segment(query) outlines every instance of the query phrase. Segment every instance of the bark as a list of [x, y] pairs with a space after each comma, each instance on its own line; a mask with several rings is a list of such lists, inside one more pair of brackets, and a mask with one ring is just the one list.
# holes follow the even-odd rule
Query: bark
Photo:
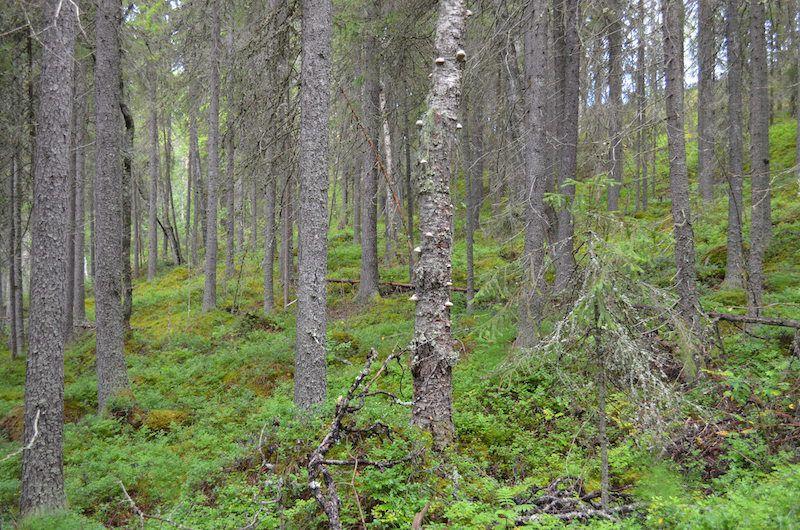
[[133, 185], [132, 196], [133, 224], [133, 277], [137, 278], [140, 276], [141, 258], [141, 245], [140, 222], [140, 212], [141, 208], [139, 202], [140, 201], [138, 192], [136, 192], [138, 186], [134, 177]]
[[233, 132], [230, 127], [225, 136], [226, 178], [226, 218], [225, 222], [226, 232], [226, 249], [225, 278], [228, 279], [232, 278], [234, 274], [234, 259], [236, 251], [235, 234], [235, 221], [236, 217], [235, 202], [235, 186]]
[[291, 174], [287, 174], [287, 180], [285, 181], [282, 196], [281, 215], [282, 227], [280, 254], [280, 269], [283, 295], [284, 307], [288, 307], [289, 299], [290, 287], [292, 283], [293, 257], [292, 243], [293, 243], [292, 199], [293, 191], [293, 183], [291, 179]]
[[123, 353], [124, 325], [122, 309], [123, 284], [122, 279], [122, 197], [121, 190], [123, 182], [120, 160], [121, 143], [120, 110], [121, 95], [120, 84], [120, 52], [119, 31], [121, 8], [120, 0], [103, 0], [99, 3], [96, 19], [95, 107], [96, 117], [96, 154], [94, 195], [96, 232], [96, 276], [94, 286], [96, 310], [96, 362], [99, 410], [103, 411], [111, 397], [129, 388], [126, 364]]
[[636, 146], [636, 199], [637, 209], [647, 210], [648, 189], [647, 158], [645, 153], [646, 145], [646, 135], [645, 131], [646, 115], [645, 53], [646, 43], [645, 11], [644, 0], [638, 0], [637, 39], [638, 37], [635, 82], [637, 113], [636, 119], [637, 125]]
[[158, 248], [157, 211], [158, 203], [158, 185], [160, 168], [157, 111], [157, 86], [155, 78], [154, 65], [148, 61], [149, 95], [149, 161], [150, 187], [148, 205], [148, 239], [149, 243], [148, 254], [148, 268], [147, 279], [151, 282], [155, 277], [157, 270]]
[[21, 216], [22, 196], [22, 178], [16, 151], [12, 158], [11, 185], [11, 228], [9, 242], [10, 248], [9, 289], [11, 332], [10, 346], [12, 358], [21, 357], [24, 347], [24, 334], [22, 270], [22, 220]]
[[[192, 208], [194, 192], [195, 172], [195, 162], [194, 158], [197, 154], [190, 144], [189, 149], [187, 165], [186, 194], [186, 202], [184, 212], [184, 231], [186, 238], [186, 245], [188, 265], [190, 269], [194, 266], [196, 249], [195, 244], [195, 235], [192, 230]], [[193, 109], [188, 112], [193, 116], [189, 119], [190, 125], [193, 119], [196, 125], [196, 116]], [[194, 105], [190, 103], [191, 108]]]
[[56, 0], [43, 1], [44, 28], [39, 35], [43, 44], [37, 118], [38, 139], [35, 156], [32, 232], [32, 262], [30, 340], [25, 384], [24, 426], [20, 510], [22, 516], [63, 508], [65, 504], [62, 446], [64, 414], [64, 377], [63, 373], [65, 289], [64, 272], [66, 268], [66, 214], [70, 137], [70, 118], [72, 106], [73, 56], [75, 36], [75, 10], [59, 8], [60, 2]]
[[[131, 247], [131, 199], [133, 179], [133, 153], [135, 133], [135, 126], [132, 114], [126, 102], [122, 101], [120, 106], [125, 126], [125, 137], [123, 143], [123, 166], [121, 186], [121, 244], [122, 290], [123, 294], [122, 307], [123, 328], [126, 335], [130, 332], [130, 320], [132, 313], [132, 294]], [[123, 80], [120, 76], [120, 93], [124, 90]]]
[[768, 78], [765, 33], [765, 16], [763, 0], [755, 0], [749, 3], [751, 12], [749, 45], [751, 50], [750, 73], [751, 86], [750, 95], [750, 140], [751, 178], [751, 211], [750, 250], [748, 258], [748, 315], [759, 316], [763, 300], [764, 280], [763, 262], [764, 256], [771, 234], [769, 134], [770, 103], [768, 89]]
[[608, 190], [608, 211], [618, 211], [623, 175], [623, 148], [621, 131], [623, 107], [622, 102], [622, 80], [623, 74], [622, 63], [623, 59], [622, 55], [623, 27], [621, 20], [621, 9], [618, 0], [609, 0], [610, 18], [608, 25], [609, 88], [608, 103], [610, 110], [609, 150], [610, 172], [610, 177], [614, 182]]
[[726, 0], [726, 7], [727, 90], [727, 137], [728, 144], [727, 169], [728, 221], [727, 230], [727, 254], [725, 278], [724, 283], [731, 286], [739, 286], [743, 284], [745, 266], [742, 235], [743, 193], [743, 159], [742, 104], [742, 51], [740, 37], [739, 0]]
[[385, 89], [381, 89], [380, 94], [380, 111], [382, 127], [382, 135], [385, 163], [385, 225], [386, 229], [385, 240], [386, 246], [384, 260], [390, 264], [394, 259], [398, 244], [398, 228], [400, 224], [400, 207], [396, 175], [397, 171], [396, 160], [393, 155], [393, 144], [391, 130], [389, 124]]
[[226, 163], [226, 229], [226, 251], [225, 278], [229, 279], [233, 277], [235, 270], [234, 260], [237, 246], [235, 239], [235, 228], [236, 220], [239, 216], [239, 210], [236, 206], [237, 184], [234, 169], [234, 130], [232, 117], [234, 112], [233, 103], [233, 85], [232, 81], [233, 65], [233, 35], [232, 28], [229, 29], [226, 35], [226, 63], [227, 70], [226, 99], [228, 119], [226, 123], [226, 133], [224, 138]]
[[378, 292], [377, 214], [379, 153], [381, 121], [380, 116], [379, 56], [377, 52], [377, 40], [370, 24], [375, 23], [378, 19], [380, 11], [379, 0], [369, 0], [367, 4], [367, 26], [364, 48], [365, 58], [363, 97], [363, 118], [369, 137], [365, 145], [361, 192], [361, 258], [360, 281], [357, 299], [363, 303], [370, 301]]
[[563, 12], [564, 20], [561, 26], [564, 35], [557, 41], [563, 43], [560, 51], [563, 57], [560, 63], [564, 71], [557, 77], [563, 81], [557, 92], [564, 98], [561, 106], [563, 113], [559, 121], [561, 131], [559, 135], [561, 143], [558, 182], [558, 191], [563, 197], [563, 201], [557, 210], [557, 232], [555, 252], [555, 274], [554, 291], [559, 294], [569, 288], [576, 266], [574, 256], [574, 227], [572, 209], [575, 196], [575, 186], [568, 181], [577, 179], [578, 114], [580, 99], [580, 71], [581, 51], [578, 30], [579, 9], [577, 0], [563, 0]]
[[714, 147], [714, 93], [714, 73], [716, 58], [716, 46], [714, 28], [714, 22], [716, 6], [716, 0], [699, 0], [698, 31], [698, 99], [697, 104], [698, 172], [700, 195], [704, 202], [713, 201]]
[[216, 308], [217, 227], [218, 176], [219, 170], [219, 66], [220, 32], [219, 0], [211, 0], [210, 4], [211, 12], [211, 42], [210, 65], [210, 91], [208, 149], [208, 168], [206, 202], [206, 222], [207, 226], [206, 239], [205, 268], [205, 281], [203, 297], [203, 312]]
[[203, 185], [200, 164], [200, 157], [197, 124], [197, 103], [198, 97], [195, 83], [191, 83], [189, 89], [190, 93], [189, 110], [189, 158], [191, 166], [191, 172], [194, 182], [194, 196], [187, 195], [187, 202], [194, 200], [194, 217], [192, 222], [190, 242], [190, 262], [194, 267], [198, 266], [202, 239], [201, 230], [202, 226], [201, 219], [203, 212], [202, 189]]
[[440, 0], [434, 47], [435, 58], [432, 75], [433, 81], [427, 101], [427, 109], [422, 128], [418, 177], [420, 224], [423, 239], [415, 272], [416, 303], [412, 366], [414, 397], [411, 422], [432, 432], [435, 445], [442, 447], [450, 444], [454, 433], [452, 418], [452, 370], [458, 356], [453, 350], [451, 330], [450, 301], [453, 206], [449, 189], [452, 146], [455, 138], [465, 57], [463, 50], [466, 12], [463, 0]]
[[78, 121], [76, 98], [77, 98], [78, 70], [73, 65], [72, 94], [70, 121], [70, 136], [67, 183], [66, 231], [65, 235], [66, 253], [64, 276], [65, 280], [64, 338], [66, 342], [70, 342], [72, 338], [74, 322], [73, 304], [74, 292], [74, 275], [75, 249], [74, 242], [75, 220], [75, 190], [76, 158]]
[[[274, 164], [268, 164], [269, 174], [267, 178], [265, 201], [265, 226], [264, 230], [265, 250], [265, 254], [263, 266], [264, 274], [264, 282], [263, 309], [265, 313], [271, 312], [274, 306], [274, 282], [273, 269], [276, 243], [275, 230], [276, 186], [276, 173]], [[267, 159], [271, 158], [271, 154], [269, 154]]]
[[472, 311], [472, 303], [474, 296], [474, 209], [473, 182], [476, 177], [473, 167], [478, 163], [473, 153], [472, 137], [470, 135], [472, 128], [470, 121], [470, 107], [473, 101], [466, 91], [463, 95], [463, 129], [462, 134], [463, 156], [462, 169], [465, 180], [465, 189], [467, 206], [465, 214], [466, 228], [465, 232], [466, 260], [467, 303], [468, 309]]
[[[75, 182], [74, 191], [75, 195], [74, 246], [74, 295], [72, 300], [73, 308], [73, 320], [78, 326], [82, 326], [86, 319], [85, 308], [85, 221], [85, 161], [86, 157], [84, 144], [86, 139], [87, 103], [88, 94], [81, 93], [75, 101], [77, 118], [76, 122], [77, 128], [75, 147]], [[76, 76], [78, 89], [82, 92], [86, 90], [85, 68], [82, 62], [76, 60], [75, 67], [80, 73]]]
[[258, 192], [258, 182], [255, 175], [252, 175], [250, 185], [250, 204], [251, 208], [250, 217], [250, 247], [253, 252], [257, 249], [258, 241], [258, 213], [259, 209]]
[[330, 0], [303, 0], [302, 41], [303, 45], [300, 102], [301, 113], [300, 136], [300, 194], [298, 224], [299, 275], [298, 288], [298, 308], [296, 330], [296, 342], [294, 400], [298, 407], [306, 409], [324, 401], [326, 394], [326, 287], [328, 216], [328, 127], [331, 66], [332, 7]]
[[526, 159], [527, 181], [525, 208], [525, 235], [524, 264], [527, 276], [526, 291], [521, 302], [517, 341], [518, 346], [527, 347], [533, 343], [541, 318], [541, 307], [545, 292], [545, 253], [544, 246], [547, 234], [547, 222], [544, 204], [544, 199], [548, 178], [546, 160], [546, 105], [548, 92], [546, 42], [548, 38], [547, 0], [535, 0], [529, 3], [525, 16], [528, 26], [525, 42], [526, 83], [527, 129]]
[[[404, 97], [404, 114], [403, 125], [404, 129], [405, 165], [405, 188], [406, 192], [407, 224], [407, 236], [409, 243], [409, 248], [413, 247], [414, 222], [414, 192], [412, 175], [411, 148], [411, 114], [408, 99], [409, 88], [405, 84]], [[414, 254], [412, 250], [409, 254], [409, 281], [414, 282]]]
[[178, 265], [182, 264], [182, 259], [179, 240], [177, 233], [177, 223], [174, 216], [174, 207], [172, 195], [172, 179], [173, 157], [171, 117], [171, 111], [166, 109], [164, 118], [165, 122], [163, 130], [164, 138], [165, 164], [163, 193], [161, 193], [163, 218], [163, 229], [165, 233], [165, 240], [172, 254], [173, 262]]
[[695, 253], [686, 162], [684, 120], [684, 85], [683, 40], [684, 8], [681, 0], [662, 0], [663, 33], [666, 117], [669, 160], [670, 193], [672, 201], [672, 212], [674, 227], [677, 293], [679, 297], [678, 308], [681, 315], [694, 331], [699, 331], [699, 303], [696, 288]]
[[[268, 141], [264, 154], [268, 173], [265, 189], [265, 212], [264, 243], [265, 247], [263, 268], [264, 278], [263, 309], [266, 314], [274, 309], [274, 264], [276, 244], [276, 195], [278, 168], [278, 159], [271, 145]], [[278, 117], [283, 115], [281, 101], [281, 92], [275, 89], [281, 76], [281, 66], [284, 49], [278, 31], [285, 17], [285, 12], [279, 0], [270, 0], [268, 7], [274, 21], [272, 28], [274, 45], [278, 52], [278, 59], [270, 63], [270, 70], [271, 78], [268, 93], [275, 101], [275, 111], [271, 113], [270, 131], [272, 135], [272, 140], [276, 142], [278, 135]]]

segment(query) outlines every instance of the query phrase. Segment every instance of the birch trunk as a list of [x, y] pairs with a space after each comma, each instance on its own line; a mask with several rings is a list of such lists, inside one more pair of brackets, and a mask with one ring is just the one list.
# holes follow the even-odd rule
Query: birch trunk
[[432, 432], [436, 446], [444, 447], [452, 441], [454, 430], [452, 419], [452, 370], [458, 358], [453, 348], [451, 330], [450, 303], [453, 206], [449, 189], [451, 160], [460, 104], [462, 75], [466, 58], [463, 49], [466, 12], [463, 0], [440, 0], [434, 47], [433, 83], [428, 96], [426, 112], [421, 133], [418, 179], [420, 224], [423, 239], [415, 272], [415, 291], [416, 303], [412, 366], [414, 397], [411, 422]]

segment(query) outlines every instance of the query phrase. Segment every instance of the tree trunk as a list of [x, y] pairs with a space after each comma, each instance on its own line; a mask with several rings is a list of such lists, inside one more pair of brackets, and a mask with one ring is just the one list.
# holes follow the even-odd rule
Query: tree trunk
[[610, 18], [608, 24], [608, 34], [609, 82], [608, 104], [610, 108], [609, 154], [610, 164], [610, 177], [614, 182], [608, 190], [608, 211], [618, 211], [623, 175], [623, 147], [621, 131], [624, 110], [622, 104], [622, 79], [623, 75], [622, 60], [623, 26], [621, 20], [622, 14], [618, 0], [609, 0]]
[[251, 175], [250, 198], [251, 210], [250, 215], [250, 245], [251, 251], [255, 252], [258, 244], [258, 213], [259, 209], [258, 198], [258, 181], [255, 174]]
[[149, 243], [148, 254], [148, 269], [147, 278], [151, 282], [155, 277], [157, 270], [158, 248], [157, 210], [158, 206], [158, 185], [160, 169], [160, 163], [157, 112], [157, 87], [155, 69], [152, 61], [148, 61], [149, 97], [149, 120], [148, 124], [150, 145], [149, 159], [150, 187], [148, 203], [148, 239]]
[[96, 250], [97, 268], [94, 286], [96, 311], [96, 366], [98, 383], [98, 405], [102, 412], [111, 397], [129, 388], [127, 369], [123, 352], [124, 326], [121, 303], [123, 295], [122, 268], [122, 198], [121, 191], [123, 180], [119, 156], [122, 146], [120, 131], [120, 52], [119, 31], [121, 8], [120, 0], [102, 0], [99, 5], [96, 18], [95, 108], [96, 114], [96, 173], [94, 191], [96, 234]]
[[[126, 336], [130, 331], [130, 320], [132, 313], [132, 290], [131, 251], [131, 199], [133, 179], [133, 154], [135, 134], [135, 129], [133, 117], [126, 102], [122, 101], [120, 105], [125, 125], [125, 137], [123, 143], [123, 167], [121, 185], [121, 250], [122, 284], [123, 298], [122, 305], [123, 327]], [[120, 77], [121, 96], [123, 91], [123, 78]]]
[[264, 284], [263, 309], [265, 313], [271, 312], [274, 306], [274, 281], [273, 270], [276, 238], [275, 233], [276, 182], [276, 172], [275, 164], [270, 162], [271, 156], [271, 151], [268, 151], [267, 160], [268, 160], [267, 167], [269, 172], [266, 185], [265, 208], [265, 226], [264, 230], [265, 246], [265, 254], [263, 266], [264, 274]]
[[727, 132], [728, 138], [727, 190], [728, 200], [727, 254], [725, 278], [724, 283], [730, 286], [743, 286], [745, 264], [742, 238], [743, 190], [743, 159], [742, 104], [742, 51], [740, 37], [739, 0], [726, 0], [726, 7], [727, 90], [728, 94], [727, 116], [728, 122]]
[[[403, 119], [406, 169], [405, 176], [406, 202], [408, 224], [407, 225], [407, 236], [409, 243], [409, 248], [413, 247], [414, 225], [414, 194], [412, 174], [411, 139], [411, 129], [410, 122], [412, 121], [410, 107], [409, 109], [408, 94], [409, 90], [406, 82], [404, 93], [404, 115]], [[415, 257], [413, 251], [409, 252], [409, 282], [414, 282], [414, 265]]]
[[235, 237], [235, 221], [236, 217], [235, 204], [235, 186], [234, 163], [233, 131], [229, 128], [225, 136], [226, 178], [226, 217], [225, 221], [226, 231], [226, 249], [225, 278], [228, 279], [232, 278], [234, 274], [234, 259], [236, 250]]
[[10, 259], [9, 276], [9, 289], [11, 332], [10, 348], [12, 358], [21, 357], [24, 346], [24, 329], [22, 283], [22, 233], [21, 214], [22, 192], [22, 180], [16, 151], [12, 156], [11, 187], [10, 201], [11, 205], [11, 226], [9, 242], [9, 255]]
[[663, 32], [666, 118], [669, 159], [670, 192], [672, 201], [672, 212], [674, 227], [677, 292], [679, 297], [678, 310], [693, 331], [699, 331], [699, 303], [696, 290], [695, 251], [690, 206], [689, 189], [686, 162], [684, 120], [684, 85], [683, 38], [684, 10], [682, 0], [662, 0]]
[[187, 202], [194, 200], [194, 217], [192, 221], [190, 244], [190, 255], [189, 260], [193, 267], [197, 267], [199, 263], [200, 249], [202, 242], [201, 228], [205, 228], [201, 225], [201, 219], [204, 210], [202, 198], [203, 181], [200, 166], [200, 157], [197, 124], [197, 102], [198, 96], [195, 83], [190, 83], [189, 90], [190, 94], [189, 109], [189, 158], [191, 166], [191, 172], [194, 182], [194, 196], [187, 195]]
[[377, 219], [378, 175], [381, 120], [380, 116], [379, 55], [375, 51], [377, 47], [377, 40], [371, 25], [378, 20], [380, 11], [379, 0], [367, 0], [367, 25], [364, 51], [365, 55], [363, 98], [363, 118], [369, 137], [365, 145], [361, 192], [362, 201], [361, 208], [361, 257], [360, 280], [357, 298], [361, 303], [366, 303], [378, 294], [378, 286]]
[[637, 45], [636, 74], [635, 74], [637, 113], [636, 120], [637, 124], [636, 143], [636, 173], [637, 209], [646, 210], [647, 206], [648, 193], [647, 158], [645, 153], [646, 145], [646, 135], [645, 131], [646, 115], [645, 53], [646, 41], [645, 11], [644, 0], [638, 0]]
[[76, 102], [79, 70], [73, 66], [72, 93], [70, 124], [70, 134], [69, 159], [67, 181], [66, 235], [65, 233], [66, 255], [64, 275], [65, 283], [64, 335], [65, 343], [72, 341], [74, 322], [73, 304], [74, 294], [74, 275], [75, 249], [74, 242], [75, 220], [75, 195], [76, 161], [78, 126], [77, 106]]
[[80, 92], [80, 96], [75, 100], [75, 107], [77, 129], [75, 151], [75, 184], [74, 191], [75, 195], [74, 246], [74, 295], [72, 300], [73, 308], [73, 320], [77, 326], [82, 326], [86, 319], [85, 308], [85, 221], [85, 165], [86, 153], [84, 145], [86, 137], [87, 106], [88, 94], [83, 93], [86, 89], [86, 76], [84, 64], [80, 61], [75, 61], [75, 67], [78, 71], [76, 90]]
[[39, 36], [43, 44], [37, 117], [38, 139], [36, 144], [33, 199], [30, 340], [25, 383], [24, 425], [20, 509], [22, 516], [63, 508], [65, 504], [62, 446], [64, 414], [64, 378], [63, 374], [65, 287], [68, 172], [69, 160], [70, 118], [72, 107], [73, 55], [75, 36], [75, 10], [59, 8], [60, 2], [56, 0], [43, 1], [43, 28]]
[[701, 198], [707, 203], [713, 200], [714, 154], [714, 74], [716, 58], [716, 47], [714, 27], [716, 0], [699, 0], [697, 60], [698, 60], [698, 99], [697, 104], [698, 170], [699, 185]]
[[296, 341], [294, 401], [298, 407], [305, 409], [324, 401], [326, 394], [326, 285], [328, 217], [328, 120], [330, 91], [332, 10], [331, 0], [303, 0], [301, 89], [300, 96], [301, 119], [299, 148], [300, 156], [300, 194], [298, 224], [299, 275], [298, 284], [298, 308], [296, 330]]
[[555, 272], [554, 293], [562, 293], [569, 287], [576, 267], [574, 256], [574, 229], [572, 207], [575, 196], [575, 185], [569, 182], [577, 179], [578, 114], [580, 101], [580, 71], [581, 51], [578, 31], [579, 9], [577, 0], [563, 0], [563, 22], [560, 26], [564, 34], [556, 41], [563, 43], [559, 48], [563, 58], [559, 61], [564, 71], [557, 77], [564, 82], [557, 92], [562, 94], [563, 102], [561, 106], [563, 113], [559, 120], [561, 131], [559, 135], [561, 140], [558, 185], [558, 192], [564, 196], [563, 202], [557, 210], [557, 232], [555, 254]]
[[547, 140], [545, 134], [547, 93], [547, 61], [546, 42], [548, 38], [547, 0], [535, 0], [529, 3], [526, 17], [529, 25], [526, 32], [525, 47], [526, 83], [529, 88], [526, 93], [527, 117], [527, 134], [526, 155], [527, 187], [525, 205], [525, 237], [524, 264], [527, 276], [526, 291], [520, 303], [520, 317], [518, 327], [517, 346], [527, 347], [533, 343], [541, 318], [541, 308], [545, 292], [545, 252], [544, 247], [547, 231], [544, 199], [548, 178], [548, 172], [545, 161]]
[[210, 92], [208, 150], [208, 163], [206, 219], [207, 226], [206, 239], [205, 268], [205, 281], [203, 299], [203, 311], [208, 311], [216, 307], [217, 226], [218, 179], [219, 167], [219, 63], [220, 33], [219, 0], [210, 0], [211, 16]]
[[394, 259], [398, 244], [398, 227], [400, 223], [400, 208], [396, 174], [397, 174], [395, 160], [393, 153], [393, 145], [391, 132], [389, 124], [385, 89], [381, 89], [380, 94], [380, 111], [382, 126], [382, 136], [385, 159], [385, 225], [386, 229], [385, 240], [386, 247], [384, 258], [385, 263], [391, 263]]
[[293, 240], [292, 215], [292, 207], [293, 183], [291, 179], [291, 173], [287, 172], [287, 179], [284, 186], [282, 197], [281, 213], [282, 227], [280, 254], [280, 268], [283, 296], [284, 307], [288, 307], [290, 288], [292, 282], [293, 254], [292, 246]]
[[462, 74], [466, 57], [462, 48], [465, 30], [466, 9], [462, 0], [440, 0], [434, 47], [433, 81], [427, 102], [428, 109], [424, 118], [421, 137], [418, 179], [420, 224], [423, 239], [415, 274], [415, 291], [416, 303], [412, 366], [414, 395], [412, 423], [431, 431], [435, 444], [441, 447], [450, 444], [454, 433], [452, 418], [452, 370], [457, 360], [451, 337], [450, 300], [453, 204], [450, 195], [450, 167], [460, 102]]
[[175, 210], [173, 201], [172, 184], [173, 153], [172, 140], [171, 112], [168, 108], [164, 115], [165, 124], [163, 129], [164, 135], [165, 162], [164, 185], [162, 196], [163, 202], [163, 228], [165, 233], [165, 237], [172, 255], [174, 263], [178, 265], [182, 264], [182, 258], [179, 239], [177, 232], [177, 221], [175, 217]]
[[763, 259], [771, 234], [769, 126], [770, 110], [765, 33], [765, 16], [763, 0], [756, 0], [749, 3], [751, 12], [750, 33], [751, 66], [750, 71], [751, 88], [750, 93], [750, 126], [751, 192], [751, 238], [748, 265], [748, 315], [759, 316], [763, 299], [764, 282]]

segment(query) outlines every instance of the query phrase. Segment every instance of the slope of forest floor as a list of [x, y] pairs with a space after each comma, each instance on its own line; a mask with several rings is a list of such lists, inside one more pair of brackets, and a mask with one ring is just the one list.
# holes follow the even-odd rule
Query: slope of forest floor
[[[86, 528], [140, 524], [131, 501], [143, 512], [193, 528], [239, 528], [257, 520], [255, 528], [314, 528], [324, 526], [324, 518], [308, 488], [305, 461], [326, 430], [336, 398], [347, 390], [372, 347], [383, 357], [408, 345], [412, 335], [414, 304], [405, 293], [387, 294], [365, 308], [355, 306], [353, 286], [330, 284], [329, 396], [320, 419], [297, 418], [292, 403], [294, 306], [262, 317], [260, 257], [251, 255], [238, 261], [239, 272], [220, 288], [220, 310], [201, 314], [203, 280], [200, 271], [166, 267], [154, 282], [136, 282], [131, 336], [125, 345], [133, 394], [115, 399], [109, 416], [97, 416], [93, 335], [91, 331], [71, 345], [66, 354], [66, 406], [65, 467], [69, 512], [22, 523], [21, 528]], [[515, 263], [522, 249], [521, 237], [489, 237], [488, 230], [502, 223], [485, 223], [474, 253], [480, 290], [473, 313], [467, 312], [464, 294], [454, 294], [453, 319], [460, 360], [454, 372], [454, 416], [457, 442], [445, 455], [424, 450], [413, 461], [384, 469], [344, 466], [333, 469], [343, 503], [343, 522], [348, 527], [408, 528], [417, 513], [425, 511], [425, 528], [509, 528], [530, 510], [530, 497], [555, 479], [569, 477], [586, 493], [598, 490], [600, 479], [594, 391], [580, 370], [552, 370], [547, 363], [529, 362], [524, 369], [508, 369], [507, 360], [516, 332], [512, 299], [519, 276]], [[686, 402], [677, 406], [663, 433], [647, 431], [637, 421], [629, 396], [612, 390], [608, 400], [611, 484], [615, 499], [638, 504], [636, 511], [620, 521], [592, 520], [579, 523], [598, 528], [795, 528], [800, 526], [800, 412], [800, 360], [788, 353], [792, 335], [782, 329], [758, 327], [746, 331], [722, 324], [723, 348], [712, 348], [700, 381], [686, 387]], [[767, 256], [767, 313], [800, 320], [800, 196], [794, 166], [795, 124], [781, 122], [771, 128], [774, 234]], [[724, 272], [726, 203], [721, 197], [694, 222], [702, 302], [708, 311], [742, 312], [745, 292], [720, 286]], [[431, 445], [426, 436], [408, 426], [408, 409], [379, 396], [368, 400], [355, 421], [366, 426], [380, 420], [391, 428], [391, 436], [344, 440], [329, 458], [392, 460]], [[655, 200], [646, 213], [625, 216], [617, 244], [639, 262], [648, 281], [669, 288], [673, 273], [669, 203]], [[19, 448], [25, 363], [0, 350], [0, 456]], [[360, 252], [349, 231], [333, 231], [328, 259], [331, 278], [358, 278]], [[19, 491], [20, 457], [0, 461], [0, 526], [14, 522]], [[411, 398], [411, 378], [405, 358], [391, 366], [378, 385], [405, 401]], [[461, 224], [453, 265], [456, 284], [464, 284], [465, 258]], [[407, 264], [381, 268], [382, 280], [407, 281]], [[564, 522], [543, 515], [530, 526], [556, 528]], [[157, 519], [145, 519], [147, 528], [169, 527]], [[659, 164], [660, 182], [666, 182], [666, 163]], [[581, 188], [586, 203], [596, 190]]]

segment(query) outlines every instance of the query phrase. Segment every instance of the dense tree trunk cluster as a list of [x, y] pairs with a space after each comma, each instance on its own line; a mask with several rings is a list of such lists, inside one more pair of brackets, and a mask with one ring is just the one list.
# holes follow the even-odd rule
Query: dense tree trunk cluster
[[[439, 449], [454, 441], [452, 379], [457, 360], [450, 313], [464, 293], [469, 311], [481, 306], [480, 243], [485, 237], [505, 242], [518, 267], [508, 274], [519, 348], [537, 348], [547, 320], [581, 297], [577, 283], [590, 235], [612, 233], [668, 200], [674, 253], [670, 266], [678, 313], [695, 336], [704, 334], [693, 221], [726, 208], [724, 286], [745, 292], [748, 316], [735, 322], [764, 324], [770, 295], [765, 277], [772, 227], [769, 125], [774, 116], [799, 116], [797, 5], [776, 11], [763, 1], [699, 0], [691, 11], [684, 0], [531, 0], [521, 3], [499, 0], [480, 4], [449, 0], [420, 5], [391, 0], [359, 0], [344, 7], [326, 0], [252, 2], [248, 0], [122, 4], [119, 0], [84, 3], [46, 0], [8, 7], [0, 21], [0, 176], [0, 322], [12, 359], [27, 358], [20, 509], [23, 514], [63, 507], [64, 347], [93, 328], [99, 414], [108, 413], [118, 399], [134, 399], [125, 358], [126, 338], [135, 337], [134, 285], [157, 281], [170, 265], [203, 282], [202, 294], [186, 289], [187, 312], [240, 311], [241, 275], [260, 266], [257, 292], [262, 313], [296, 312], [294, 400], [298, 409], [316, 414], [327, 401], [328, 237], [354, 245], [353, 277], [330, 279], [353, 290], [357, 310], [368, 310], [383, 295], [413, 290], [414, 326], [410, 363], [413, 380], [412, 424], [429, 431]], [[605, 367], [597, 378], [605, 439]], [[220, 236], [225, 257], [223, 278], [217, 279]], [[684, 65], [686, 42], [695, 59]], [[668, 164], [668, 179], [656, 168]]]

